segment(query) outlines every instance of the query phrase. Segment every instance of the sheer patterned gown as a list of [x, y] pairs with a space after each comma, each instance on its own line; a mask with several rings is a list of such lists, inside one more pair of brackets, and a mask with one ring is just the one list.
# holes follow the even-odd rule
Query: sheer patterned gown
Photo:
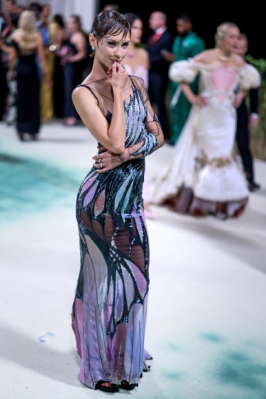
[[[81, 358], [81, 365], [78, 379], [87, 386], [94, 389], [98, 381], [102, 380], [117, 384], [124, 380], [131, 384], [137, 384], [142, 371], [148, 368], [146, 361], [149, 355], [144, 349], [144, 342], [149, 284], [149, 263], [150, 259], [149, 244], [143, 208], [142, 191], [146, 157], [163, 144], [163, 134], [158, 120], [151, 107], [141, 80], [136, 77], [129, 77], [124, 90], [124, 107], [126, 126], [125, 147], [132, 147], [132, 154], [139, 156], [106, 173], [101, 174], [93, 167], [82, 183], [78, 193], [76, 212], [80, 238], [81, 266], [73, 306], [73, 328], [75, 333], [78, 352]], [[89, 90], [109, 123], [112, 117], [113, 102], [109, 78], [87, 84], [84, 88]]]

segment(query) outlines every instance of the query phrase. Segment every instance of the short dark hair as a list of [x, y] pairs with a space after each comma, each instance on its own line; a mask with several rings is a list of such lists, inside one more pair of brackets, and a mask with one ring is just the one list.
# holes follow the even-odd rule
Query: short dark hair
[[65, 25], [63, 17], [61, 14], [55, 14], [53, 19], [60, 27], [65, 28]]
[[128, 22], [129, 22], [129, 23], [131, 27], [135, 20], [141, 19], [140, 18], [137, 14], [131, 13], [124, 13], [123, 15]]
[[247, 48], [249, 44], [249, 41], [247, 35], [244, 33], [240, 33], [238, 39], [241, 40], [245, 40], [246, 42]]
[[105, 36], [109, 34], [110, 35], [116, 35], [122, 32], [125, 38], [130, 32], [130, 25], [124, 16], [116, 11], [109, 10], [107, 11], [103, 11], [98, 14], [95, 18], [93, 22], [91, 32], [98, 42], [100, 40]]
[[19, 16], [17, 15], [12, 15], [10, 19], [11, 24], [16, 28], [18, 28], [18, 26]]
[[186, 14], [184, 14], [180, 15], [177, 19], [177, 20], [181, 20], [185, 22], [192, 23], [192, 20], [190, 16]]
[[103, 10], [108, 11], [112, 10], [115, 11], [119, 12], [120, 10], [120, 6], [118, 4], [114, 3], [110, 4], [107, 4], [103, 6]]

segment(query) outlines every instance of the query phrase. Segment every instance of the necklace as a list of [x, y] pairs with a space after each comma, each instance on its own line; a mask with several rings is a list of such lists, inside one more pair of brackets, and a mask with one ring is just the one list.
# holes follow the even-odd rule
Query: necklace
[[230, 59], [231, 57], [231, 53], [229, 57], [224, 56], [220, 54], [218, 49], [216, 47], [215, 52], [216, 54], [219, 59], [223, 62], [228, 62]]

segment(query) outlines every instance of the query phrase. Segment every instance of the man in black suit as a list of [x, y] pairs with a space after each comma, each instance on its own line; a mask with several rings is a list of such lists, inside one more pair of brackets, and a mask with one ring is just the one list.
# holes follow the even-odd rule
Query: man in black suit
[[[250, 148], [250, 129], [255, 129], [258, 125], [258, 89], [252, 89], [248, 92], [250, 109], [248, 110], [245, 98], [237, 110], [237, 121], [236, 140], [239, 151], [246, 176], [248, 182], [249, 190], [254, 191], [260, 188], [260, 185], [255, 181], [254, 176], [254, 171], [252, 154]], [[234, 51], [241, 56], [244, 57], [248, 50], [248, 40], [245, 34], [240, 34], [240, 35], [237, 41], [237, 46]], [[249, 116], [249, 112], [250, 110], [250, 118]]]
[[170, 62], [165, 60], [162, 53], [165, 51], [172, 52], [173, 36], [167, 29], [167, 18], [166, 14], [160, 11], [155, 11], [150, 15], [149, 24], [150, 29], [154, 32], [153, 35], [149, 36], [147, 40], [146, 49], [148, 51], [150, 67], [149, 72], [149, 85], [148, 90], [151, 103], [155, 104], [159, 120], [161, 124], [165, 139], [169, 139], [170, 137], [168, 114], [166, 103], [166, 95], [168, 84], [168, 71]]

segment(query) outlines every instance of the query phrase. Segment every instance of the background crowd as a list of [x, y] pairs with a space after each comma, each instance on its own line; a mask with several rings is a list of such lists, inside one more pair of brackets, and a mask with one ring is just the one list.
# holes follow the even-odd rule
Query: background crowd
[[[91, 47], [88, 40], [88, 33], [83, 30], [81, 16], [72, 14], [65, 20], [61, 14], [53, 15], [49, 5], [33, 2], [26, 8], [18, 4], [13, 0], [6, 0], [0, 16], [0, 30], [1, 34], [0, 49], [0, 119], [11, 125], [15, 125], [19, 140], [25, 141], [27, 137], [37, 140], [41, 124], [53, 118], [57, 118], [68, 127], [81, 123], [71, 99], [72, 90], [90, 73], [93, 59]], [[192, 104], [179, 86], [178, 81], [169, 78], [169, 69], [174, 62], [191, 59], [205, 50], [205, 41], [194, 32], [192, 21], [189, 15], [178, 15], [176, 21], [176, 37], [171, 33], [167, 25], [167, 15], [160, 11], [155, 11], [150, 14], [148, 23], [151, 31], [143, 43], [143, 22], [138, 15], [131, 13], [124, 14], [131, 24], [132, 37], [129, 51], [124, 63], [129, 73], [142, 77], [152, 103], [157, 113], [163, 130], [166, 143], [175, 146], [188, 118]], [[258, 88], [252, 88], [250, 92], [249, 109], [244, 99], [237, 110], [238, 115], [236, 141], [250, 190], [257, 190], [260, 186], [255, 182], [252, 156], [250, 148], [250, 129], [256, 128], [258, 121]], [[243, 58], [248, 50], [248, 39], [242, 32], [237, 51]], [[195, 97], [198, 93], [199, 76], [197, 76], [188, 84]], [[104, 9], [120, 10], [118, 4], [107, 4]]]

